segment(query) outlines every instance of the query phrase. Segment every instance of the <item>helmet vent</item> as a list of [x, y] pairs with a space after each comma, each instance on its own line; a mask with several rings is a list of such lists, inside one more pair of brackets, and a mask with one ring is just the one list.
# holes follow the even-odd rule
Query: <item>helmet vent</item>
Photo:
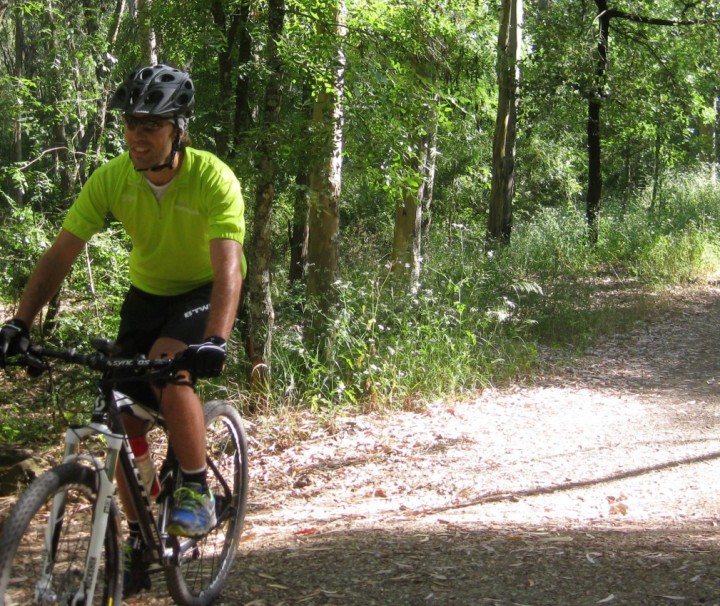
[[164, 96], [162, 91], [152, 91], [146, 96], [145, 103], [158, 103], [162, 101]]

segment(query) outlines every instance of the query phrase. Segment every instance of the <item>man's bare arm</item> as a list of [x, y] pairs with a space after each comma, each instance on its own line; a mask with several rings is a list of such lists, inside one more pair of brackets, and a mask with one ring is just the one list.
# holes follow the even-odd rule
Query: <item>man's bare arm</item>
[[214, 276], [210, 305], [210, 313], [205, 332], [205, 337], [216, 336], [228, 340], [236, 318], [242, 284], [241, 262], [242, 256], [242, 245], [234, 240], [224, 239], [212, 239], [210, 243], [210, 253]]
[[82, 250], [86, 242], [66, 230], [62, 229], [51, 247], [42, 255], [29, 279], [18, 307], [15, 317], [30, 326], [44, 305], [46, 305], [57, 291], [70, 270], [73, 263]]

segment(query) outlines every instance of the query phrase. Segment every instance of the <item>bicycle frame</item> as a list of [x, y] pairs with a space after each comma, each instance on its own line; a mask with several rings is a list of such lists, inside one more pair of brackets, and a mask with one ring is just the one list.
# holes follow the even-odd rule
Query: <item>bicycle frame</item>
[[[150, 506], [150, 496], [142, 480], [120, 418], [116, 392], [109, 386], [101, 383], [90, 425], [72, 426], [66, 430], [63, 463], [78, 462], [87, 464], [95, 470], [98, 486], [97, 504], [93, 513], [92, 531], [85, 566], [85, 572], [81, 585], [72, 600], [72, 604], [92, 604], [108, 521], [112, 501], [115, 497], [116, 487], [113, 481], [118, 462], [123, 468], [129, 489], [138, 514], [141, 527], [146, 543], [156, 554], [159, 561], [163, 563], [172, 557], [172, 549], [165, 550], [162, 535]], [[61, 493], [54, 497], [49, 520], [46, 528], [43, 549], [43, 572], [36, 584], [36, 594], [43, 594], [43, 588], [48, 586], [56, 549], [56, 542], [63, 519], [65, 504], [65, 495]], [[98, 435], [103, 436], [108, 447], [104, 462], [88, 452], [80, 452], [80, 445], [89, 438]]]

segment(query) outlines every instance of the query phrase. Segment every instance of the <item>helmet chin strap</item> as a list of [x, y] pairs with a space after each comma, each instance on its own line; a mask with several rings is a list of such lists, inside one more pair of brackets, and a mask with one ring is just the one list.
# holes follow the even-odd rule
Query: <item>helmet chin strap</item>
[[135, 172], [158, 172], [167, 169], [173, 169], [176, 155], [181, 148], [180, 133], [180, 129], [177, 115], [175, 118], [175, 126], [176, 134], [172, 146], [171, 152], [166, 162], [162, 164], [156, 165], [146, 168], [135, 168]]
[[162, 164], [156, 165], [146, 168], [135, 168], [135, 172], [159, 172], [166, 169], [172, 169], [174, 166], [174, 161], [178, 150], [174, 143], [171, 153], [168, 158], [167, 162]]

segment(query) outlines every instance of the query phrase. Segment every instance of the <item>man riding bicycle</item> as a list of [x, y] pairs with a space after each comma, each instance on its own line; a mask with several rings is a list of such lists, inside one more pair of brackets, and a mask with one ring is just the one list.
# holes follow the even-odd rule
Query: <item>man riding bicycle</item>
[[[195, 103], [193, 82], [188, 74], [164, 64], [142, 68], [130, 74], [111, 99], [109, 108], [123, 113], [127, 151], [94, 171], [69, 210], [56, 240], [40, 259], [25, 288], [15, 316], [0, 329], [0, 365], [4, 365], [8, 356], [25, 353], [29, 346], [29, 326], [59, 288], [86, 242], [104, 227], [109, 213], [125, 227], [132, 244], [129, 266], [131, 284], [121, 309], [117, 345], [123, 358], [141, 354], [154, 358], [181, 356], [190, 370], [179, 373], [179, 383], [152, 389], [147, 383], [123, 383], [123, 391], [140, 403], [163, 412], [171, 442], [180, 464], [184, 484], [177, 492], [167, 531], [178, 536], [201, 537], [216, 524], [214, 498], [207, 485], [205, 432], [202, 405], [192, 386], [197, 377], [219, 376], [225, 362], [227, 342], [236, 317], [243, 275], [244, 206], [239, 182], [229, 167], [213, 155], [187, 146], [187, 125]], [[128, 576], [129, 568], [141, 568], [142, 539], [122, 474], [118, 472], [118, 488], [129, 524], [129, 545], [125, 584], [126, 596], [150, 585], [146, 574]], [[147, 429], [145, 422], [126, 414], [125, 425], [129, 437], [143, 436]]]

